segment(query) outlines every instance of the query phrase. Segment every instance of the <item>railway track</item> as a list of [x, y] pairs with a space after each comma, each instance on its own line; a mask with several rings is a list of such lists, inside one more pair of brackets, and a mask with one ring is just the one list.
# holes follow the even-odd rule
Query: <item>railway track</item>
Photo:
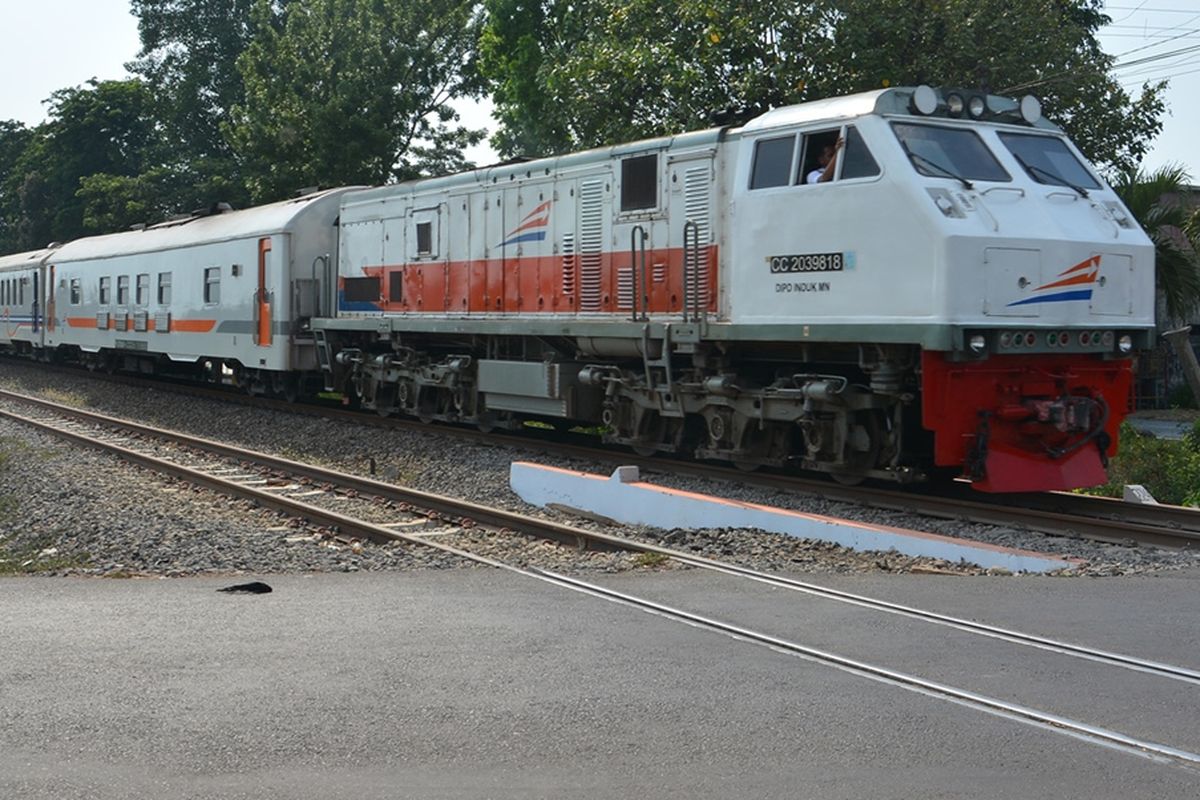
[[[1200, 509], [1168, 505], [1140, 505], [1102, 497], [1058, 492], [987, 496], [960, 482], [930, 487], [910, 487], [903, 490], [872, 485], [846, 486], [824, 479], [765, 472], [747, 473], [725, 466], [658, 457], [640, 457], [628, 451], [579, 441], [567, 441], [552, 431], [496, 432], [483, 433], [469, 428], [441, 425], [435, 427], [438, 433], [485, 443], [503, 442], [553, 455], [612, 464], [631, 464], [651, 470], [797, 494], [812, 494], [829, 500], [899, 512], [1041, 533], [1050, 536], [1086, 539], [1127, 546], [1144, 545], [1180, 549], [1200, 549]], [[416, 420], [367, 414], [348, 410], [326, 403], [297, 404], [210, 387], [200, 387], [119, 375], [94, 374], [90, 377], [151, 389], [170, 391], [278, 411], [345, 420], [355, 424], [406, 430], [430, 430], [430, 426]]]
[[[584, 546], [654, 553], [690, 566], [875, 612], [899, 616], [973, 635], [1185, 684], [1189, 690], [1200, 685], [1200, 671], [960, 618], [766, 573], [646, 543], [410, 489], [78, 409], [12, 392], [0, 392], [9, 407], [0, 409], [0, 414], [79, 443], [107, 450], [140, 465], [340, 530], [341, 535], [378, 541], [398, 541], [424, 547], [631, 608], [847, 672], [863, 678], [1162, 763], [1200, 768], [1200, 754], [1053, 713], [857, 659], [751, 628], [546, 570], [520, 566], [437, 540], [438, 533], [480, 525]], [[340, 492], [349, 497], [377, 498], [395, 503], [414, 521], [436, 519], [444, 523], [438, 531], [414, 532], [408, 521], [381, 524], [312, 505], [285, 493], [291, 489], [302, 489], [301, 494]], [[14, 403], [28, 409], [23, 413], [10, 408]]]

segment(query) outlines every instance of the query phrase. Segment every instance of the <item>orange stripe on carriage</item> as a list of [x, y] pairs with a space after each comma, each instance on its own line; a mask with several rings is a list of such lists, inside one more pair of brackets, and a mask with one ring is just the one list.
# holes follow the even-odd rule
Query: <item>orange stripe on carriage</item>
[[[213, 319], [173, 319], [170, 324], [170, 332], [210, 333], [216, 326], [217, 321]], [[67, 325], [72, 328], [98, 328], [96, 317], [67, 317]], [[156, 330], [156, 321], [152, 318], [147, 320], [146, 332]], [[110, 317], [107, 328], [101, 328], [101, 330], [116, 330], [115, 318]]]

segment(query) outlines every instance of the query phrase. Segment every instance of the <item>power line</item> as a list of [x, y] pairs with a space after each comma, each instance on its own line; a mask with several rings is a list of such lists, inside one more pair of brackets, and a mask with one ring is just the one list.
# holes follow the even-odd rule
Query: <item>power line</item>
[[1200, 73], [1200, 67], [1182, 72], [1162, 75], [1131, 81], [1121, 84], [1123, 89], [1128, 89], [1137, 88], [1148, 83], [1156, 83], [1165, 80], [1169, 81], [1176, 78], [1197, 73]]
[[1178, 9], [1156, 8], [1146, 8], [1140, 5], [1135, 7], [1129, 6], [1107, 5], [1105, 10], [1119, 10], [1123, 11], [1127, 10], [1135, 12], [1140, 10], [1149, 13], [1172, 13], [1185, 14], [1194, 13], [1194, 9]]
[[1200, 44], [1197, 44], [1162, 53], [1154, 54], [1122, 63], [1118, 63], [1114, 65], [1114, 70], [1118, 70], [1142, 64], [1155, 62], [1192, 52], [1200, 51]]

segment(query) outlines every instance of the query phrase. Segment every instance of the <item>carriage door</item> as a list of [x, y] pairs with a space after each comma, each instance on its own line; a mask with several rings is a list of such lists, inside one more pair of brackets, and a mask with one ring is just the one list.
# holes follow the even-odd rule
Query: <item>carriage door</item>
[[55, 329], [55, 274], [56, 268], [52, 264], [49, 268], [47, 287], [46, 316], [46, 326], [48, 331], [53, 333]]
[[258, 247], [258, 262], [257, 266], [258, 276], [257, 290], [255, 296], [256, 335], [255, 340], [258, 345], [266, 347], [272, 345], [272, 309], [273, 293], [269, 291], [268, 276], [272, 247], [271, 238], [259, 238]]
[[34, 270], [32, 280], [33, 280], [32, 289], [33, 294], [32, 317], [32, 332], [36, 334], [40, 329], [40, 321], [39, 317], [40, 303], [40, 297], [39, 293], [40, 287], [40, 270]]

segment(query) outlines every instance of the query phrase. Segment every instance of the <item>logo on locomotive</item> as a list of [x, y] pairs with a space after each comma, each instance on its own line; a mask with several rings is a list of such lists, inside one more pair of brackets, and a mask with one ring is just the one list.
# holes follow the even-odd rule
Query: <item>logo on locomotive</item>
[[515, 228], [508, 233], [499, 247], [523, 243], [523, 242], [544, 241], [547, 234], [546, 230], [549, 221], [551, 201], [545, 201], [528, 214]]
[[[1055, 280], [1034, 289], [1034, 296], [1009, 303], [1009, 307], [1041, 303], [1064, 302], [1078, 300], [1090, 300], [1100, 271], [1101, 255], [1096, 255], [1060, 273]], [[1049, 294], [1036, 294], [1049, 291]]]

